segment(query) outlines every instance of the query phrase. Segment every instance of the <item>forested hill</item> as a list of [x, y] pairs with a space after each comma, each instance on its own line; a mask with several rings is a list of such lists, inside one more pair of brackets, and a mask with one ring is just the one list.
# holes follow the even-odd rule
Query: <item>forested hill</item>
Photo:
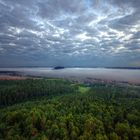
[[59, 79], [44, 79], [40, 80], [0, 81], [0, 140], [139, 140], [140, 138], [140, 87], [120, 87], [112, 85], [101, 84], [91, 85], [87, 86], [83, 84], [79, 84]]

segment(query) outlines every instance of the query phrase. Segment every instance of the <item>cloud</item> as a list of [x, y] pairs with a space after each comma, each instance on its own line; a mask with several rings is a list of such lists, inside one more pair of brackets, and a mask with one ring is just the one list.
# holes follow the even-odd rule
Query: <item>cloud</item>
[[39, 65], [52, 66], [57, 65], [76, 66], [127, 66], [131, 64], [137, 64], [140, 59], [139, 55], [140, 49], [140, 8], [139, 10], [140, 2], [137, 0], [100, 0], [35, 0], [28, 0], [20, 1], [12, 0], [0, 0], [0, 63], [1, 66], [6, 65], [27, 65]]

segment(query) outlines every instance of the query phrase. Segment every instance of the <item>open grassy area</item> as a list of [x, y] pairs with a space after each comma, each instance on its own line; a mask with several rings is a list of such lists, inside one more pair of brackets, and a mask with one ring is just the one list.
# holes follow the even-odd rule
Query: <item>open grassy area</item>
[[79, 87], [79, 92], [82, 93], [87, 93], [89, 91], [90, 87], [80, 86]]

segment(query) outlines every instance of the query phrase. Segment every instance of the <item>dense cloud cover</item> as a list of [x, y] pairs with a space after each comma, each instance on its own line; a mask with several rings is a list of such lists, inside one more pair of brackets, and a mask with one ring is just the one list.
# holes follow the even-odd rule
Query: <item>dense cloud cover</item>
[[96, 66], [140, 66], [140, 0], [0, 0], [0, 66], [53, 66], [57, 65], [72, 66], [85, 66], [89, 67]]

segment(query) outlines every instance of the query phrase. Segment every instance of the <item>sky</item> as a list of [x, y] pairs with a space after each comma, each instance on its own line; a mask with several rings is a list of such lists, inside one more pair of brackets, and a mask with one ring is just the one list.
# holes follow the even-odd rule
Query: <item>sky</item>
[[140, 0], [0, 0], [0, 67], [32, 66], [57, 66], [80, 67], [140, 67]]

